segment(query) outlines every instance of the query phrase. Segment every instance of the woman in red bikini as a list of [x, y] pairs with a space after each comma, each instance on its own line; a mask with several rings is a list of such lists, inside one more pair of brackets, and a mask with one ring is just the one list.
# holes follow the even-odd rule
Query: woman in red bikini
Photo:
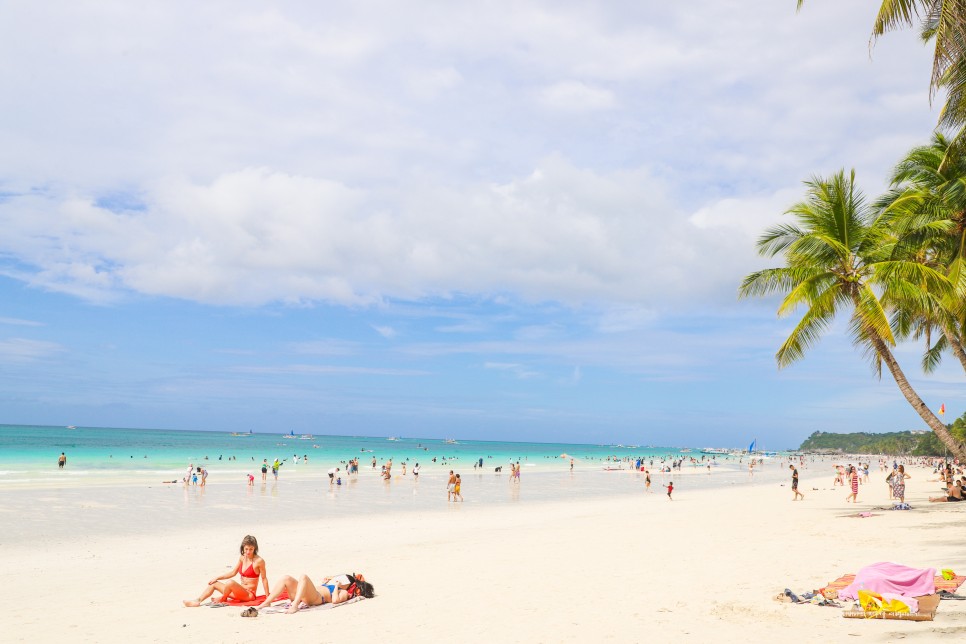
[[[256, 596], [259, 579], [263, 582], [266, 595], [270, 594], [265, 561], [258, 554], [258, 545], [254, 536], [246, 535], [241, 542], [239, 559], [231, 571], [211, 580], [196, 600], [183, 600], [184, 606], [189, 607], [196, 607], [217, 591], [222, 593], [222, 600], [230, 598], [242, 601], [252, 601]], [[236, 582], [233, 578], [236, 574], [240, 574], [240, 582]]]

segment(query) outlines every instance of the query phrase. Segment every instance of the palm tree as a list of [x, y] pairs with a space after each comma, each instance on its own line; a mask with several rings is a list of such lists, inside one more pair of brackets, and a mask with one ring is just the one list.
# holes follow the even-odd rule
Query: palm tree
[[[966, 372], [966, 350], [963, 345], [964, 295], [966, 289], [966, 165], [962, 161], [946, 163], [950, 142], [937, 131], [929, 144], [913, 148], [897, 165], [891, 178], [892, 189], [876, 203], [898, 237], [892, 258], [923, 263], [944, 273], [957, 288], [945, 302], [926, 301], [927, 307], [916, 309], [915, 302], [892, 301], [893, 327], [900, 335], [926, 339], [927, 350], [922, 364], [927, 373], [935, 368], [944, 349], [952, 351]], [[934, 329], [939, 332], [936, 345], [930, 346]]]
[[883, 303], [878, 293], [890, 290], [902, 292], [905, 300], [915, 299], [917, 291], [922, 299], [947, 296], [952, 289], [945, 275], [925, 264], [891, 259], [894, 241], [886, 219], [877, 217], [855, 185], [854, 170], [849, 175], [842, 171], [829, 178], [816, 177], [806, 182], [807, 198], [787, 211], [796, 218], [796, 224], [781, 224], [766, 231], [757, 243], [759, 253], [766, 256], [784, 255], [786, 266], [757, 271], [744, 278], [738, 297], [763, 296], [777, 291], [786, 295], [777, 311], [780, 316], [788, 315], [801, 305], [806, 307], [803, 316], [775, 355], [779, 366], [783, 368], [802, 358], [840, 311], [851, 310], [849, 330], [855, 344], [863, 349], [878, 374], [884, 362], [904, 397], [942, 442], [961, 459], [966, 459], [966, 447], [954, 439], [945, 425], [936, 417], [911, 386], [891, 350], [895, 341]]
[[[956, 132], [947, 160], [951, 161], [966, 156], [966, 61], [966, 0], [881, 0], [881, 4], [872, 28], [872, 41], [890, 31], [919, 24], [920, 36], [924, 42], [933, 41], [934, 53], [930, 85], [930, 103], [940, 88], [946, 89], [946, 99], [940, 114], [938, 128]], [[805, 0], [797, 0], [797, 9], [802, 9]]]

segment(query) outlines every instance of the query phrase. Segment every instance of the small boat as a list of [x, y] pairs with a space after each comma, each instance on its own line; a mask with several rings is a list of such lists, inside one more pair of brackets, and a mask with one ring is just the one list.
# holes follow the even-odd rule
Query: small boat
[[71, 430], [76, 429], [76, 426], [70, 425], [71, 426], [66, 426], [66, 429], [70, 429]]
[[254, 431], [250, 430], [247, 433], [243, 432], [231, 432], [231, 435], [235, 437], [246, 437], [253, 436], [253, 432]]
[[300, 436], [299, 437], [300, 440], [313, 440], [314, 436], [310, 434], [304, 434]]
[[725, 455], [730, 453], [729, 450], [722, 448], [705, 448], [701, 450], [701, 453], [706, 454], [712, 454]]
[[688, 453], [692, 452], [692, 449], [688, 448], [683, 448], [679, 450], [679, 451], [683, 453]]
[[444, 444], [458, 444], [458, 442], [454, 439], [450, 438], [444, 440]]

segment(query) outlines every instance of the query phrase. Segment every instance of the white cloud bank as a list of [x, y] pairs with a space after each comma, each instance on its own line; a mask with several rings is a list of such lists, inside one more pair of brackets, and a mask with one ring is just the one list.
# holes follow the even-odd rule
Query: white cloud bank
[[570, 303], [608, 302], [631, 312], [732, 301], [740, 275], [755, 266], [753, 239], [797, 194], [800, 179], [853, 164], [875, 184], [899, 153], [926, 137], [934, 118], [927, 106], [928, 51], [901, 34], [881, 40], [870, 63], [865, 43], [873, 9], [815, 4], [796, 17], [792, 3], [703, 1], [695, 3], [490, 3], [483, 5], [365, 2], [342, 5], [213, 3], [57, 4], [9, 6], [0, 25], [0, 58], [19, 62], [0, 67], [0, 111], [0, 272], [36, 286], [98, 301], [131, 292], [228, 305], [323, 301], [352, 305], [468, 293]]

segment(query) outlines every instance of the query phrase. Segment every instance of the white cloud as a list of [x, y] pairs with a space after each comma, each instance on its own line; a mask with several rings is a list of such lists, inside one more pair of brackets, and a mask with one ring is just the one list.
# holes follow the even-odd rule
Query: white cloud
[[21, 63], [0, 68], [5, 119], [0, 125], [0, 242], [0, 273], [36, 286], [102, 302], [130, 292], [230, 305], [324, 301], [348, 305], [459, 294], [505, 295], [530, 301], [557, 300], [572, 305], [609, 302], [620, 310], [602, 323], [618, 330], [669, 308], [731, 303], [740, 276], [757, 265], [752, 243], [765, 222], [785, 209], [806, 176], [856, 165], [863, 185], [875, 186], [905, 148], [927, 137], [934, 118], [924, 92], [930, 54], [907, 33], [880, 39], [870, 63], [866, 46], [870, 9], [817, 3], [796, 16], [793, 7], [768, 0], [745, 2], [569, 4], [506, 2], [477, 5], [370, 2], [321, 8], [310, 2], [251, 8], [227, 2], [207, 3], [201, 12], [187, 3], [80, 5], [66, 1], [42, 12], [27, 3], [8, 7], [0, 31], [0, 57]]
[[35, 362], [55, 355], [64, 351], [63, 347], [57, 343], [20, 338], [8, 338], [0, 341], [0, 361], [15, 363]]
[[378, 334], [384, 338], [389, 339], [393, 338], [397, 335], [397, 331], [390, 326], [382, 325], [373, 325], [372, 327]]
[[615, 97], [611, 91], [591, 86], [578, 81], [563, 81], [547, 87], [541, 88], [538, 93], [539, 100], [544, 106], [554, 109], [580, 112], [612, 108], [616, 106], [617, 102]]
[[19, 326], [30, 326], [35, 327], [44, 326], [44, 324], [36, 321], [16, 318], [0, 317], [0, 324]]

